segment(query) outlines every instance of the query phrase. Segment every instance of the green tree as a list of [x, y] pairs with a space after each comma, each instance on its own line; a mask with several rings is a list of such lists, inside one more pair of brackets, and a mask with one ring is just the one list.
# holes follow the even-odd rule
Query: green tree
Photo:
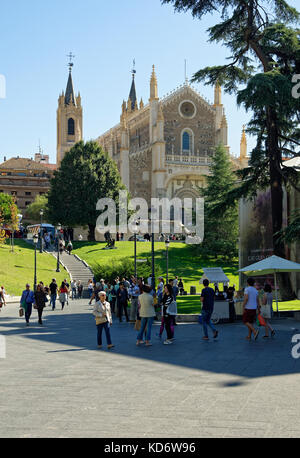
[[30, 204], [26, 209], [26, 216], [35, 223], [39, 223], [40, 221], [40, 210], [43, 209], [44, 213], [43, 217], [44, 221], [47, 221], [48, 217], [48, 199], [46, 195], [37, 195], [33, 203]]
[[228, 193], [235, 187], [236, 179], [228, 153], [223, 145], [219, 145], [214, 153], [210, 167], [210, 174], [207, 178], [207, 187], [201, 190], [202, 197], [204, 197], [204, 213], [205, 232], [203, 244], [201, 250], [203, 254], [211, 254], [221, 257], [225, 259], [232, 258], [237, 256], [238, 231], [238, 214], [237, 203], [234, 203], [222, 209], [221, 214], [218, 208], [219, 202], [223, 200], [223, 196]]
[[[193, 77], [194, 81], [206, 80], [207, 84], [213, 84], [218, 81], [228, 93], [239, 92], [238, 102], [254, 112], [249, 131], [257, 135], [257, 144], [251, 155], [250, 167], [239, 174], [242, 179], [242, 185], [230, 193], [231, 198], [254, 196], [258, 189], [270, 187], [274, 253], [280, 256], [285, 257], [285, 249], [283, 239], [278, 236], [283, 226], [283, 186], [288, 183], [295, 186], [296, 178], [292, 170], [284, 166], [283, 158], [296, 156], [295, 147], [300, 146], [300, 131], [298, 125], [300, 117], [299, 105], [292, 95], [292, 75], [300, 73], [300, 52], [299, 31], [290, 26], [299, 21], [299, 13], [284, 0], [162, 0], [163, 3], [172, 3], [177, 11], [191, 11], [194, 17], [201, 18], [208, 13], [217, 12], [221, 17], [221, 22], [208, 29], [210, 41], [223, 44], [230, 52], [228, 64], [201, 69]], [[288, 277], [282, 274], [281, 289], [290, 290]], [[240, 85], [247, 85], [243, 91], [239, 91]], [[229, 197], [224, 195], [225, 200]]]
[[0, 214], [2, 219], [2, 223], [12, 229], [17, 230], [18, 228], [18, 215], [19, 211], [17, 205], [15, 204], [15, 200], [13, 196], [4, 193], [0, 193]]
[[100, 213], [96, 209], [97, 201], [102, 198], [112, 198], [117, 204], [119, 190], [124, 189], [116, 164], [107, 153], [102, 151], [101, 147], [95, 142], [91, 141], [86, 143], [80, 141], [67, 153], [61, 163], [59, 170], [55, 172], [51, 182], [51, 186], [48, 196], [48, 208], [50, 221], [54, 224], [60, 223], [66, 226], [72, 227], [79, 226], [89, 226], [89, 240], [95, 240], [95, 234], [96, 220]]

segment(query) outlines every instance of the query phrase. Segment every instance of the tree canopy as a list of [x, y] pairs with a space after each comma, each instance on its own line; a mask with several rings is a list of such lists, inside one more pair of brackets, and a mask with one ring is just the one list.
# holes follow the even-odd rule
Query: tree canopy
[[102, 198], [111, 198], [118, 203], [119, 190], [124, 189], [116, 164], [102, 148], [95, 142], [91, 141], [86, 143], [80, 140], [70, 151], [66, 153], [61, 163], [59, 170], [55, 172], [51, 182], [51, 186], [48, 196], [48, 203], [49, 219], [51, 223], [56, 224], [60, 223], [66, 226], [72, 227], [79, 226], [89, 226], [89, 240], [94, 240], [94, 234], [97, 217], [100, 215], [96, 208], [97, 201]]
[[48, 220], [48, 199], [46, 195], [37, 195], [35, 199], [26, 209], [26, 216], [35, 223], [39, 223], [40, 221], [40, 210], [43, 209], [44, 213], [43, 218], [44, 222]]
[[11, 229], [16, 230], [18, 229], [18, 215], [19, 211], [17, 206], [15, 203], [15, 198], [12, 196], [4, 193], [0, 193], [0, 213], [2, 221], [2, 224], [6, 226]]

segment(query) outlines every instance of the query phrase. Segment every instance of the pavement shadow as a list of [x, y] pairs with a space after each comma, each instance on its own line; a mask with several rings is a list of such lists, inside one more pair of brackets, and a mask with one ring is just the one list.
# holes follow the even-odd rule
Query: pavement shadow
[[[202, 326], [195, 324], [178, 324], [175, 328], [175, 342], [171, 345], [164, 345], [156, 336], [159, 330], [159, 323], [155, 324], [152, 329], [152, 347], [136, 346], [136, 339], [137, 333], [134, 329], [132, 324], [115, 320], [111, 330], [112, 340], [116, 347], [110, 351], [112, 359], [115, 353], [130, 358], [138, 358], [159, 363], [209, 372], [229, 374], [246, 378], [253, 378], [265, 376], [277, 376], [300, 372], [300, 359], [294, 359], [291, 354], [292, 346], [292, 338], [295, 333], [295, 322], [288, 320], [283, 320], [278, 326], [275, 338], [263, 339], [264, 330], [261, 330], [260, 335], [257, 341], [245, 341], [246, 329], [241, 323], [218, 325], [219, 337], [216, 341], [211, 338], [208, 342], [202, 340], [203, 333]], [[91, 313], [92, 307], [83, 305], [83, 313], [72, 313], [70, 305], [70, 313], [59, 314], [59, 310], [54, 311], [48, 310], [44, 316], [44, 326], [40, 328], [36, 322], [36, 314], [33, 314], [31, 326], [27, 328], [23, 319], [14, 319], [1, 317], [0, 326], [0, 335], [7, 336], [17, 335], [33, 341], [41, 341], [50, 343], [47, 353], [61, 353], [87, 351], [107, 351], [97, 349], [95, 321]], [[235, 387], [237, 382], [230, 382], [227, 387]], [[51, 350], [51, 343], [56, 344], [55, 350]], [[105, 336], [103, 332], [103, 347], [106, 343]]]

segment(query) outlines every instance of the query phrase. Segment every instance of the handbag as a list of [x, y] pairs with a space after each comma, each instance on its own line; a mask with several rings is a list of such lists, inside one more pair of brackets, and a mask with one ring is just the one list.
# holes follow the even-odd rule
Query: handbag
[[139, 319], [138, 321], [138, 318], [135, 322], [134, 328], [137, 332], [138, 331], [141, 329], [141, 320]]
[[95, 317], [96, 323], [96, 325], [99, 325], [107, 322], [108, 321], [106, 315], [103, 317]]
[[19, 317], [23, 317], [24, 315], [24, 310], [21, 306], [19, 309]]
[[166, 313], [170, 315], [177, 315], [177, 303], [174, 299], [169, 305], [167, 309]]
[[259, 313], [257, 317], [257, 325], [260, 326], [264, 326], [265, 328], [266, 324], [265, 319], [264, 320], [263, 316]]

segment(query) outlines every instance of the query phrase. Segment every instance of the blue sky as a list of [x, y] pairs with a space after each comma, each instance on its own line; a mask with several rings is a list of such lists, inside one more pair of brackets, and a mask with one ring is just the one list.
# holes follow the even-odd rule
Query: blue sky
[[[156, 65], [158, 79], [159, 95], [163, 96], [184, 82], [184, 62], [186, 58], [189, 77], [201, 67], [224, 63], [227, 52], [225, 48], [208, 43], [206, 29], [216, 21], [214, 16], [207, 17], [202, 21], [194, 20], [190, 14], [176, 14], [170, 5], [161, 5], [160, 0], [44, 0], [16, 0], [12, 2], [2, 2], [0, 20], [0, 73], [6, 77], [6, 99], [0, 99], [0, 161], [13, 156], [32, 157], [38, 148], [39, 139], [45, 153], [50, 155], [51, 162], [55, 162], [56, 152], [56, 112], [59, 93], [66, 87], [68, 73], [66, 56], [71, 50], [75, 55], [73, 77], [76, 94], [80, 89], [84, 113], [84, 139], [88, 140], [96, 137], [118, 122], [123, 98], [127, 100], [130, 89], [132, 61], [135, 57], [137, 74], [136, 78], [137, 96], [147, 102], [149, 97], [149, 82], [152, 64]], [[232, 152], [238, 154], [242, 127], [249, 119], [249, 115], [237, 108], [234, 96], [225, 95], [223, 99], [229, 126], [229, 142]], [[204, 96], [213, 102], [213, 87], [194, 85]], [[248, 139], [249, 150], [254, 144], [254, 139]]]

